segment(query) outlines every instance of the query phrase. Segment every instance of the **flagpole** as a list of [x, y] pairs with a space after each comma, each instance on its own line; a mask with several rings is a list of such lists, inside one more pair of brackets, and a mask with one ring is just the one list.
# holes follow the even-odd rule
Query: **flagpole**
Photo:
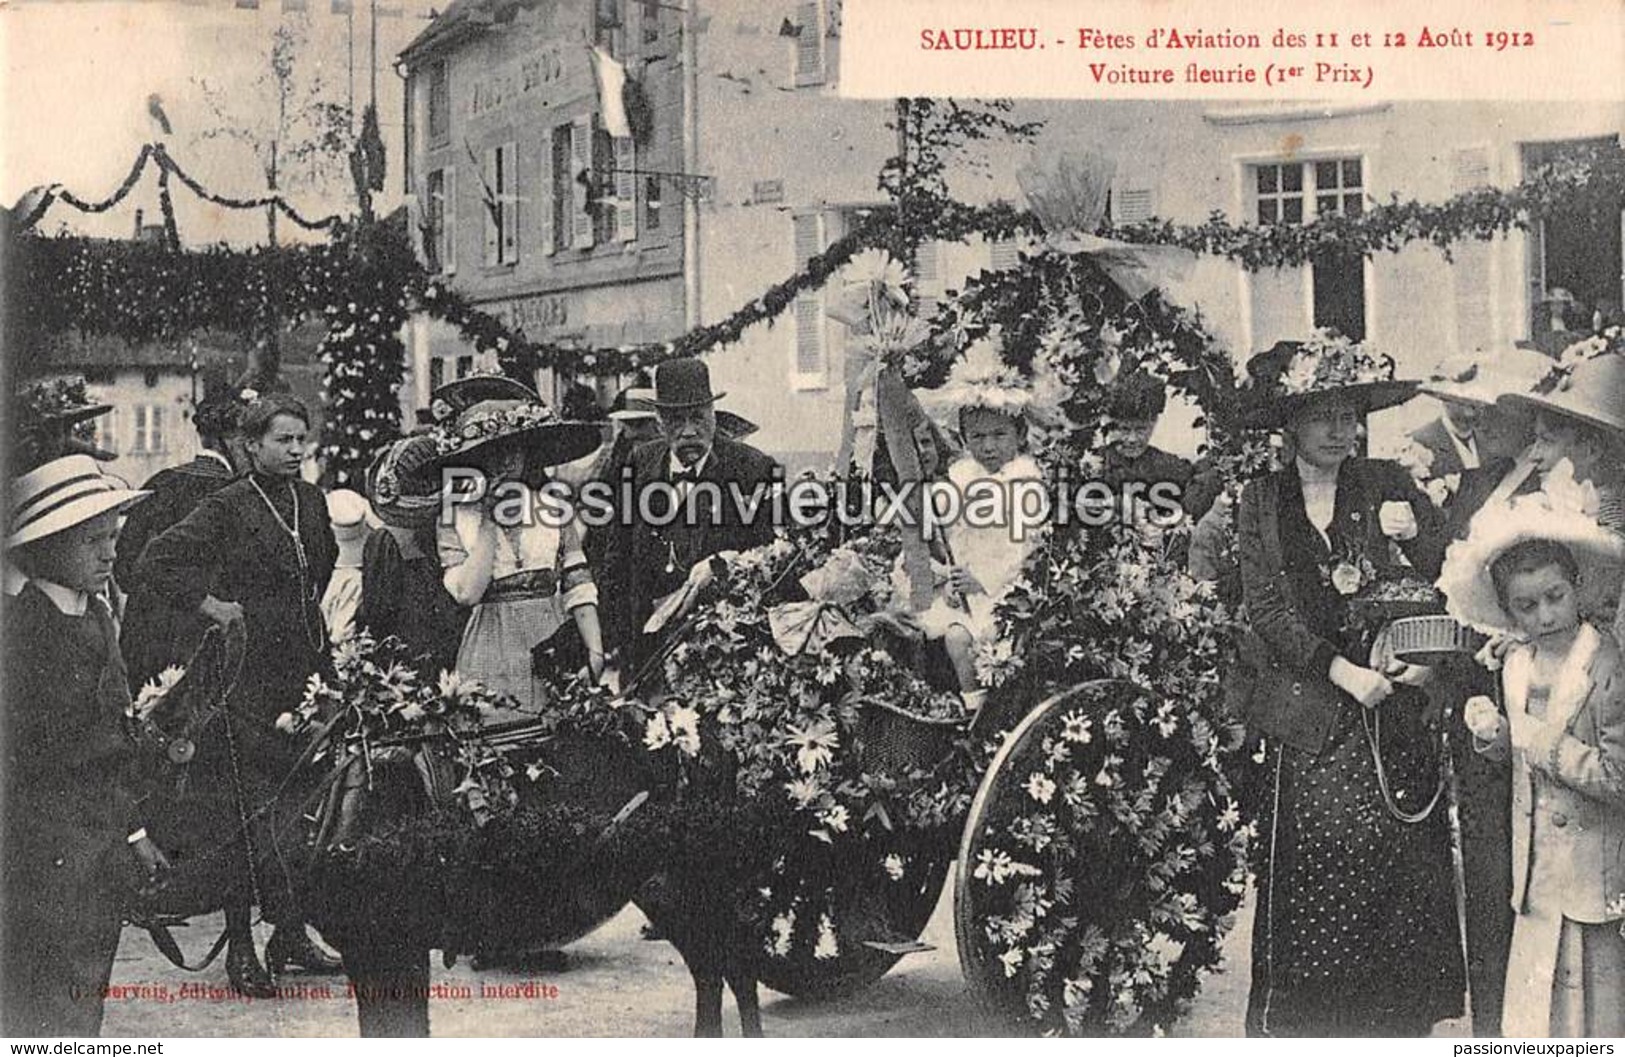
[[370, 4], [371, 26], [371, 44], [369, 69], [370, 77], [370, 88], [369, 101], [375, 112], [377, 105], [377, 51], [378, 41], [377, 0], [371, 0]]
[[347, 104], [352, 134], [356, 131], [355, 122], [354, 93], [354, 0], [347, 0], [346, 10], [347, 20], [347, 64], [348, 68], [347, 85]]

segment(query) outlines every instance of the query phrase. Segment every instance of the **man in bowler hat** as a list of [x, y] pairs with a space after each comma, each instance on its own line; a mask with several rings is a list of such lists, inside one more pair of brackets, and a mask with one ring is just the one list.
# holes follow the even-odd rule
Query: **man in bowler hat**
[[[626, 675], [632, 678], [657, 645], [656, 637], [643, 629], [660, 603], [692, 582], [704, 581], [712, 557], [724, 551], [749, 549], [773, 539], [772, 504], [767, 494], [778, 478], [776, 461], [749, 445], [718, 434], [715, 404], [725, 393], [713, 394], [706, 364], [691, 357], [663, 363], [656, 371], [654, 405], [663, 436], [634, 448], [624, 475], [631, 483], [632, 506], [618, 510], [606, 549], [600, 595], [606, 608], [606, 636]], [[655, 488], [646, 503], [638, 497]]]

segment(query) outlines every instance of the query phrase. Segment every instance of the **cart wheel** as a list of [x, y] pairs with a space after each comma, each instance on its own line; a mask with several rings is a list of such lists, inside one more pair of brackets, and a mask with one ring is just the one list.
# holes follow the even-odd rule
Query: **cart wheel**
[[[1201, 972], [1217, 960], [1217, 942], [1239, 898], [1244, 833], [1214, 792], [1225, 788], [1205, 718], [1158, 701], [1143, 688], [1116, 679], [1082, 683], [1043, 702], [1012, 730], [993, 760], [974, 797], [961, 841], [955, 891], [955, 929], [962, 973], [982, 1007], [1018, 1032], [1067, 1034], [1146, 1033], [1172, 1019], [1198, 987]], [[1152, 976], [1125, 1004], [1115, 998], [1111, 975], [1127, 959]], [[1151, 771], [1169, 775], [1170, 781], [1144, 779]], [[1149, 968], [1140, 953], [1154, 948]], [[1136, 822], [1127, 825], [1121, 813], [1132, 812]]]
[[[808, 906], [827, 905], [844, 941], [835, 958], [815, 958], [808, 944], [796, 944], [789, 957], [763, 959], [759, 976], [761, 984], [792, 997], [821, 999], [841, 997], [861, 990], [885, 975], [904, 955], [869, 946], [864, 940], [891, 945], [914, 942], [922, 933], [939, 899], [951, 859], [951, 843], [915, 850], [903, 879], [894, 882], [877, 870], [873, 880], [832, 890], [812, 879], [789, 883], [806, 894]], [[873, 857], [877, 863], [885, 854], [883, 849]]]

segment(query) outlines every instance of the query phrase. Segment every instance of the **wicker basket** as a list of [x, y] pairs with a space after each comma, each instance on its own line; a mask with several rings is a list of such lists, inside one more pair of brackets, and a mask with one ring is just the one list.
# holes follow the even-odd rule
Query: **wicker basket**
[[955, 739], [968, 722], [968, 718], [942, 718], [922, 716], [876, 699], [867, 699], [862, 704], [862, 713], [857, 736], [859, 757], [866, 772], [893, 777], [903, 777], [915, 768], [928, 769], [939, 763], [952, 752]]
[[1433, 665], [1450, 655], [1461, 654], [1474, 655], [1485, 642], [1485, 637], [1459, 624], [1451, 617], [1439, 615], [1404, 616], [1389, 624], [1386, 630], [1388, 651], [1396, 658], [1410, 664]]

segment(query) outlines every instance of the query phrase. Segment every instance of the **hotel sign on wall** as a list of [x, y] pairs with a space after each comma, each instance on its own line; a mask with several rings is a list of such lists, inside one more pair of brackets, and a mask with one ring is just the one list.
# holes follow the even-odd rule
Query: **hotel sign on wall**
[[498, 313], [510, 327], [522, 330], [533, 339], [540, 337], [558, 328], [567, 326], [570, 322], [567, 298], [558, 296], [527, 297], [509, 302], [499, 309]]
[[469, 97], [469, 115], [474, 118], [483, 117], [524, 97], [556, 87], [564, 81], [568, 71], [566, 44], [560, 40], [539, 45], [521, 57], [501, 64], [491, 72], [474, 80]]

